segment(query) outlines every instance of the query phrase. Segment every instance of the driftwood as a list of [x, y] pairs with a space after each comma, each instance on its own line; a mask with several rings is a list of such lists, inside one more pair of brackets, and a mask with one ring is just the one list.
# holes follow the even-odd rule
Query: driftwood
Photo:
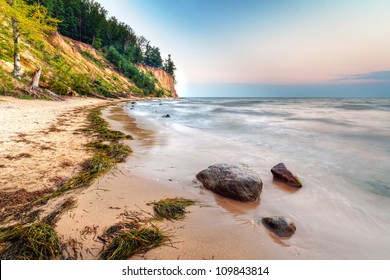
[[15, 87], [15, 89], [19, 91], [34, 97], [37, 98], [38, 98], [43, 95], [49, 96], [51, 100], [58, 101], [67, 101], [64, 98], [54, 93], [49, 90], [46, 90], [44, 91], [40, 89], [36, 89], [34, 90], [30, 88], [22, 87]]
[[109, 100], [109, 99], [103, 96], [95, 94], [96, 93], [89, 93], [89, 95], [93, 96], [93, 97], [105, 100]]
[[43, 90], [39, 87], [41, 72], [43, 71], [42, 70], [39, 66], [34, 72], [32, 76], [32, 80], [29, 85], [28, 87], [18, 87], [14, 88], [19, 91], [34, 97], [37, 98], [42, 97], [40, 96], [45, 95], [48, 97], [52, 100], [57, 101], [63, 101], [67, 100], [47, 89]]
[[46, 89], [44, 93], [45, 94], [52, 98], [53, 100], [58, 101], [66, 101], [66, 99], [62, 97], [47, 89]]
[[33, 90], [39, 90], [39, 85], [41, 73], [42, 68], [41, 70], [40, 66], [39, 68], [37, 68], [33, 74], [31, 83], [30, 84], [30, 89]]

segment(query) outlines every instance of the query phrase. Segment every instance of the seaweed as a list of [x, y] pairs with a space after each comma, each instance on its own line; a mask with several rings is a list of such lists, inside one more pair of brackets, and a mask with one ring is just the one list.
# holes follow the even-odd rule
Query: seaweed
[[60, 187], [50, 194], [37, 201], [38, 202], [59, 196], [71, 190], [76, 189], [89, 187], [95, 179], [107, 173], [115, 167], [117, 163], [124, 162], [132, 151], [131, 148], [124, 144], [118, 142], [124, 139], [132, 139], [132, 137], [121, 132], [109, 129], [109, 123], [104, 120], [101, 116], [101, 106], [90, 110], [88, 115], [89, 125], [82, 132], [95, 136], [96, 140], [87, 144], [86, 147], [93, 150], [94, 154], [91, 158], [87, 160], [81, 165], [82, 169], [80, 173], [62, 184]]
[[13, 260], [41, 260], [58, 259], [60, 255], [61, 245], [57, 234], [52, 226], [46, 224], [38, 223], [28, 226], [21, 226], [19, 225], [2, 229], [0, 229], [0, 241], [2, 244], [0, 251], [0, 258], [4, 260], [10, 259]]
[[188, 199], [181, 198], [175, 197], [177, 198], [167, 198], [156, 202], [152, 202], [148, 205], [153, 205], [153, 209], [156, 217], [159, 219], [165, 218], [168, 219], [172, 219], [176, 220], [183, 219], [186, 213], [185, 209], [189, 206], [194, 205], [195, 201]]
[[[93, 156], [81, 165], [82, 170], [79, 174], [62, 183], [55, 189], [50, 189], [33, 192], [28, 192], [24, 190], [19, 190], [15, 192], [0, 192], [0, 198], [6, 198], [1, 203], [0, 208], [4, 208], [0, 213], [0, 222], [8, 222], [12, 219], [27, 222], [34, 222], [40, 217], [41, 209], [34, 210], [34, 207], [41, 206], [47, 203], [49, 199], [57, 197], [69, 191], [90, 186], [95, 179], [115, 168], [116, 164], [124, 161], [131, 152], [131, 148], [118, 142], [123, 139], [132, 139], [132, 137], [121, 132], [110, 130], [109, 125], [101, 116], [100, 107], [91, 110], [88, 116], [89, 124], [84, 132], [95, 137], [95, 141], [87, 145], [94, 151]], [[19, 224], [6, 228], [0, 228], [0, 259], [32, 259], [36, 260], [49, 259], [59, 259], [61, 252], [61, 245], [54, 227], [61, 214], [73, 207], [76, 202], [71, 198], [66, 200], [53, 211], [39, 222], [31, 225]], [[128, 253], [137, 252], [151, 248], [162, 242], [166, 238], [156, 229], [145, 229], [138, 232], [127, 232], [127, 241], [132, 235], [134, 239], [132, 249], [127, 245], [123, 253], [120, 238], [113, 240], [113, 246], [119, 245], [111, 257], [107, 250], [108, 259], [113, 259]], [[27, 154], [21, 154], [17, 156], [8, 158], [12, 160], [31, 156]], [[125, 229], [130, 230], [129, 225]]]
[[151, 249], [161, 245], [169, 239], [157, 228], [140, 228], [138, 229], [133, 229], [126, 232], [120, 233], [113, 238], [111, 242], [105, 250], [103, 250], [100, 256], [100, 259], [107, 260], [125, 260], [138, 253], [145, 252]]
[[69, 198], [67, 199], [54, 209], [55, 210], [42, 219], [41, 223], [43, 223], [51, 226], [55, 226], [55, 225], [58, 221], [63, 213], [74, 207], [76, 203], [76, 200], [72, 198]]

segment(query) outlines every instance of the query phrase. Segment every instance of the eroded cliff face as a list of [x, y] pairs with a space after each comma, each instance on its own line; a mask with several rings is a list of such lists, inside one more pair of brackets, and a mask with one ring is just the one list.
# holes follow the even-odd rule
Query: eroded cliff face
[[139, 70], [144, 71], [151, 72], [158, 82], [161, 87], [166, 90], [168, 96], [173, 98], [177, 98], [178, 96], [175, 88], [175, 84], [174, 79], [171, 75], [164, 71], [164, 70], [143, 65], [139, 65], [137, 66]]

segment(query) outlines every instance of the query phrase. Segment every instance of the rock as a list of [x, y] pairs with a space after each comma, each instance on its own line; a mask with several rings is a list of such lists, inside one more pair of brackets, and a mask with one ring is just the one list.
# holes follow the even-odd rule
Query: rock
[[281, 237], [290, 237], [295, 233], [296, 229], [296, 225], [287, 218], [279, 216], [273, 216], [271, 217], [266, 217], [261, 219], [262, 222], [266, 227], [277, 235]]
[[170, 118], [171, 117], [170, 114], [166, 114], [166, 115], [161, 116], [164, 118]]
[[262, 190], [262, 182], [259, 176], [253, 171], [247, 167], [242, 165], [220, 164], [215, 164], [200, 172], [196, 176], [197, 179], [203, 183], [204, 187], [222, 196], [245, 202], [256, 201], [259, 197]]
[[137, 104], [137, 102], [136, 101], [132, 101], [131, 104]]
[[293, 175], [286, 167], [283, 163], [279, 163], [272, 168], [271, 171], [274, 177], [274, 179], [285, 183], [288, 185], [299, 188], [303, 186], [302, 185], [298, 178]]

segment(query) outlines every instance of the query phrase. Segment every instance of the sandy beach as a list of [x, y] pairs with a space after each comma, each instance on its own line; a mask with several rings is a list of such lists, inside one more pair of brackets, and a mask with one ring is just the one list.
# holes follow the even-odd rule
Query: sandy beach
[[[80, 172], [82, 162], [91, 157], [91, 153], [86, 149], [85, 144], [94, 140], [79, 131], [86, 126], [89, 109], [103, 105], [102, 116], [109, 124], [110, 128], [132, 136], [134, 140], [121, 140], [133, 150], [127, 160], [93, 182], [89, 187], [76, 189], [50, 200], [42, 208], [42, 217], [50, 213], [69, 197], [77, 203], [72, 209], [65, 211], [55, 225], [55, 229], [66, 249], [65, 259], [98, 259], [101, 252], [107, 245], [102, 237], [108, 228], [119, 223], [146, 222], [150, 226], [159, 228], [170, 239], [164, 245], [131, 257], [135, 259], [298, 259], [378, 258], [387, 254], [385, 250], [368, 252], [362, 247], [352, 247], [346, 242], [337, 247], [332, 247], [335, 242], [332, 236], [341, 231], [334, 216], [323, 215], [321, 209], [327, 202], [321, 198], [321, 208], [311, 207], [314, 184], [310, 183], [310, 178], [302, 176], [306, 183], [302, 191], [293, 191], [272, 180], [272, 176], [265, 166], [270, 166], [273, 161], [268, 156], [258, 170], [265, 186], [259, 202], [244, 203], [225, 198], [205, 189], [194, 177], [203, 167], [211, 163], [226, 161], [226, 151], [236, 151], [238, 147], [227, 142], [211, 141], [210, 147], [204, 148], [199, 140], [193, 139], [193, 131], [177, 126], [179, 133], [169, 134], [163, 123], [173, 124], [162, 118], [159, 110], [168, 110], [159, 104], [122, 102], [116, 103], [93, 99], [70, 99], [65, 102], [29, 101], [2, 97], [0, 103], [0, 120], [4, 125], [1, 131], [0, 172], [1, 192], [13, 192], [24, 188], [29, 192], [50, 189]], [[196, 201], [195, 205], [189, 207], [185, 219], [177, 221], [155, 219], [151, 202], [173, 197], [181, 197]], [[261, 217], [277, 214], [292, 216], [298, 228], [296, 234], [290, 238], [279, 237], [267, 230], [260, 222]], [[128, 113], [135, 106], [143, 106], [160, 116], [149, 123], [144, 117], [135, 117]], [[357, 231], [349, 242], [359, 244], [360, 238]], [[353, 224], [344, 223], [343, 227], [348, 230], [354, 228]], [[309, 205], [312, 210], [308, 216], [306, 210]], [[375, 244], [376, 240], [370, 240], [368, 244]], [[380, 197], [369, 196], [379, 201]], [[330, 226], [322, 225], [326, 221]]]
[[[150, 218], [153, 210], [147, 203], [170, 197], [182, 197], [196, 200], [197, 204], [189, 208], [189, 212], [183, 221], [162, 221], [153, 223], [169, 235], [170, 243], [133, 258], [137, 259], [263, 259], [296, 258], [302, 256], [294, 247], [284, 248], [272, 241], [264, 229], [243, 219], [229, 211], [236, 209], [243, 211], [250, 206], [214, 195], [210, 192], [206, 195], [197, 182], [189, 189], [174, 180], [158, 181], [134, 173], [129, 166], [138, 166], [144, 164], [145, 155], [159, 139], [157, 131], [147, 130], [139, 127], [133, 118], [129, 117], [123, 109], [123, 104], [109, 106], [103, 111], [103, 115], [110, 123], [113, 129], [130, 133], [135, 139], [125, 141], [134, 151], [126, 163], [120, 164], [113, 171], [97, 180], [88, 188], [66, 194], [49, 202], [44, 208], [44, 213], [48, 213], [64, 199], [71, 197], [77, 201], [76, 207], [65, 213], [56, 225], [56, 229], [63, 243], [68, 245], [69, 258], [78, 259], [96, 259], [104, 245], [98, 238], [108, 227], [118, 222], [131, 220], [135, 218]], [[108, 103], [104, 100], [88, 99], [70, 99], [65, 102], [31, 101], [2, 97], [0, 103], [0, 119], [3, 124], [1, 132], [1, 159], [0, 180], [2, 191], [14, 191], [22, 189], [34, 191], [50, 188], [79, 172], [81, 163], [90, 156], [84, 146], [89, 139], [78, 130], [85, 125], [87, 109]]]
[[8, 97], [0, 97], [0, 121], [1, 125], [0, 150], [0, 190], [15, 190], [23, 188], [29, 191], [33, 191], [50, 187], [63, 180], [70, 177], [78, 172], [80, 164], [90, 155], [83, 146], [89, 140], [77, 130], [85, 126], [86, 108], [104, 104], [105, 100], [86, 98], [70, 98], [63, 102], [55, 102], [39, 100], [25, 100]]

